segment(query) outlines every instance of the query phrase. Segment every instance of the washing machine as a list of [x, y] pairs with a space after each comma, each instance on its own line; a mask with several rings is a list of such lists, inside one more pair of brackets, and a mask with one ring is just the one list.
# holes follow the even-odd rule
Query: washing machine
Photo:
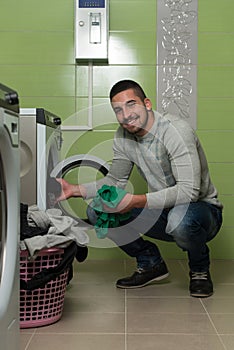
[[20, 202], [29, 205], [37, 205], [40, 210], [45, 210], [54, 206], [54, 203], [57, 191], [59, 191], [59, 184], [50, 177], [51, 172], [61, 159], [62, 134], [61, 129], [61, 119], [56, 115], [42, 108], [20, 108], [20, 181], [21, 187]]
[[15, 350], [19, 348], [19, 260], [18, 248], [19, 246], [19, 167], [19, 103], [17, 93], [4, 85], [0, 84], [0, 350]]
[[[90, 154], [77, 154], [64, 159], [57, 164], [52, 171], [51, 174], [52, 177], [59, 177], [64, 179], [72, 183], [82, 183], [95, 181], [107, 175], [109, 171], [109, 164], [104, 160], [100, 158]], [[86, 212], [88, 203], [89, 204], [90, 200], [87, 201], [77, 197], [75, 198], [71, 198], [67, 200], [59, 202], [55, 205], [62, 211], [64, 215], [69, 216], [78, 221], [80, 225], [84, 224], [85, 225], [89, 223]]]

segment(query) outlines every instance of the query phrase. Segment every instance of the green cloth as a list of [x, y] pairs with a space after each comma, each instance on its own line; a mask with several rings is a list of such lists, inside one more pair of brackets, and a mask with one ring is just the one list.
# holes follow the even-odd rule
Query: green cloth
[[123, 199], [127, 192], [125, 190], [113, 186], [103, 185], [97, 192], [96, 196], [93, 200], [91, 204], [92, 207], [96, 213], [98, 217], [95, 226], [95, 230], [98, 238], [105, 238], [108, 232], [108, 228], [114, 228], [120, 226], [120, 221], [127, 220], [130, 216], [130, 212], [122, 214], [118, 213], [108, 213], [103, 210], [103, 204], [109, 207], [113, 208], [117, 207], [121, 200]]

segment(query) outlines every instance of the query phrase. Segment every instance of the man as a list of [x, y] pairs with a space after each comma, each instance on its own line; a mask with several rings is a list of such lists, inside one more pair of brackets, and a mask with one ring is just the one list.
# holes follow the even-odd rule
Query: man
[[[156, 239], [175, 242], [181, 249], [187, 252], [190, 271], [190, 295], [196, 297], [207, 297], [213, 294], [213, 286], [209, 270], [210, 262], [207, 242], [214, 238], [222, 225], [222, 206], [217, 197], [217, 191], [210, 179], [206, 158], [200, 143], [195, 133], [186, 121], [179, 117], [168, 114], [164, 116], [152, 111], [152, 104], [139, 84], [131, 80], [125, 80], [115, 83], [110, 92], [110, 100], [113, 110], [120, 125], [115, 135], [113, 146], [114, 156], [110, 170], [106, 177], [94, 183], [75, 185], [69, 184], [64, 180], [58, 179], [62, 186], [63, 193], [57, 200], [62, 200], [71, 197], [93, 198], [98, 190], [104, 184], [125, 188], [134, 165], [136, 165], [140, 173], [147, 182], [148, 186], [148, 193], [142, 194], [133, 194], [127, 193], [115, 208], [109, 208], [105, 205], [105, 211], [120, 214], [131, 212], [131, 218], [122, 223], [121, 227], [109, 230], [107, 237], [112, 240], [131, 257], [135, 257], [137, 262], [137, 269], [131, 276], [117, 280], [116, 286], [120, 288], [133, 288], [142, 287], [154, 281], [162, 280], [168, 276], [168, 269], [160, 254], [158, 247], [153, 242], [142, 238], [143, 234]], [[97, 217], [94, 210], [89, 206], [88, 215], [91, 223], [95, 224]]]

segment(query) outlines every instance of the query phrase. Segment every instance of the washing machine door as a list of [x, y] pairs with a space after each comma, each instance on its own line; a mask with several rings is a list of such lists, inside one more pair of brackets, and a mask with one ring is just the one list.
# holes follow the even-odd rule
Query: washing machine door
[[[51, 173], [51, 177], [63, 178], [71, 183], [78, 184], [86, 183], [99, 180], [104, 177], [108, 173], [109, 169], [109, 164], [105, 161], [95, 156], [83, 154], [80, 154], [69, 157], [62, 161], [57, 164]], [[87, 218], [86, 211], [89, 201], [85, 201], [80, 198], [71, 198], [67, 200], [59, 202], [57, 206], [61, 209], [65, 216], [66, 215], [72, 217], [80, 222], [87, 222]]]
[[6, 183], [5, 174], [4, 170], [2, 156], [0, 152], [0, 280], [2, 276], [2, 275], [4, 260], [4, 253], [6, 237], [6, 224], [7, 220], [6, 203]]
[[18, 117], [6, 112], [3, 108], [0, 108], [0, 329], [1, 349], [13, 350], [18, 348], [19, 326], [19, 300], [18, 296], [19, 290], [19, 263], [18, 259], [19, 235], [19, 164], [18, 137]]

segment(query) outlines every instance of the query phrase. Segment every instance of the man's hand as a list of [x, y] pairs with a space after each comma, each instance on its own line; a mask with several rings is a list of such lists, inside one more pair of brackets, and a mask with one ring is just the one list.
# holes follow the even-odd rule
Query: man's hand
[[68, 198], [73, 197], [82, 197], [86, 195], [85, 190], [82, 185], [74, 185], [69, 183], [65, 180], [61, 178], [56, 178], [56, 180], [60, 183], [61, 187], [61, 194], [56, 200], [57, 202], [68, 199]]

